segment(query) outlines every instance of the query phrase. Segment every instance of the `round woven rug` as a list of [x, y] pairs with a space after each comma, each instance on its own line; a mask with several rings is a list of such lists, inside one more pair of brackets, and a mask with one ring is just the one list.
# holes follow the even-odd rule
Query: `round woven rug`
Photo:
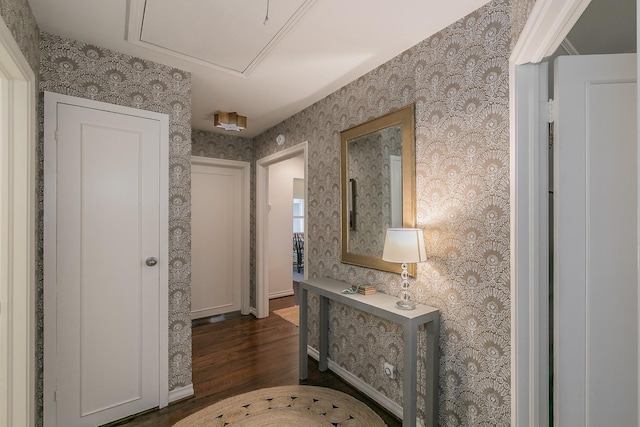
[[173, 427], [221, 427], [225, 426], [264, 427], [274, 426], [283, 427], [332, 427], [336, 426], [343, 427], [382, 427], [386, 426], [382, 419], [368, 406], [349, 395], [332, 389], [312, 386], [282, 386], [257, 390], [223, 400], [195, 413], [176, 423]]

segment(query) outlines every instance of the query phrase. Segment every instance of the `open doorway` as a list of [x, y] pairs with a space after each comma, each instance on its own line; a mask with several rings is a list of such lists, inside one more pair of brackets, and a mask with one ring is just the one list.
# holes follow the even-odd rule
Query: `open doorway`
[[304, 278], [304, 235], [306, 210], [305, 187], [306, 187], [304, 179], [293, 178], [293, 199], [292, 203], [293, 223], [293, 259], [292, 263], [293, 267], [293, 283], [298, 282]]
[[[553, 241], [549, 242], [549, 211], [547, 177], [550, 168], [547, 162], [550, 147], [542, 142], [548, 129], [544, 119], [549, 115], [547, 101], [549, 94], [546, 84], [546, 60], [561, 46], [565, 53], [578, 54], [613, 53], [588, 51], [581, 47], [578, 39], [569, 35], [570, 44], [562, 40], [581, 23], [583, 13], [587, 7], [598, 7], [599, 0], [549, 0], [536, 3], [511, 58], [511, 78], [512, 144], [511, 148], [512, 216], [512, 341], [514, 349], [512, 359], [512, 424], [532, 426], [551, 425], [550, 406], [550, 367], [549, 360], [553, 358], [548, 345], [553, 334], [553, 326], [546, 328], [554, 303], [549, 299], [549, 255], [553, 250]], [[607, 24], [606, 14], [596, 12], [595, 17], [599, 27], [591, 27], [587, 33], [587, 41], [596, 44], [617, 35], [622, 26]], [[635, 47], [635, 28], [636, 12], [623, 12], [635, 22], [631, 38]], [[593, 34], [603, 35], [594, 39]]]
[[36, 306], [35, 302], [36, 286], [36, 170], [36, 96], [35, 75], [4, 21], [0, 20], [0, 118], [2, 122], [0, 129], [0, 408], [0, 425], [35, 425], [36, 400]]
[[[304, 239], [304, 155], [299, 155], [268, 165], [268, 204], [266, 225], [267, 229], [267, 253], [265, 259], [267, 266], [267, 292], [270, 299], [293, 295], [293, 277], [294, 271], [298, 273], [297, 265], [304, 265], [302, 259], [298, 263], [298, 255], [295, 246], [300, 246]], [[298, 188], [297, 194], [293, 194], [297, 184]], [[298, 214], [294, 222], [294, 213]]]
[[[260, 318], [269, 316], [269, 300], [270, 294], [275, 297], [277, 292], [273, 292], [276, 288], [272, 289], [275, 283], [281, 283], [291, 287], [289, 294], [293, 293], [293, 213], [293, 178], [303, 179], [305, 183], [303, 193], [304, 200], [307, 200], [308, 152], [308, 143], [304, 142], [297, 145], [258, 160], [256, 164], [256, 275], [255, 316]], [[302, 174], [282, 173], [281, 169], [286, 169], [291, 159], [291, 164], [301, 164]], [[304, 229], [303, 236], [307, 236], [306, 208], [302, 220]], [[286, 217], [287, 221], [284, 226], [272, 227], [282, 217]], [[307, 251], [303, 251], [301, 261], [302, 265], [307, 266]], [[303, 268], [303, 278], [307, 277], [307, 268]], [[281, 272], [283, 277], [276, 278]], [[275, 269], [277, 275], [272, 275]]]

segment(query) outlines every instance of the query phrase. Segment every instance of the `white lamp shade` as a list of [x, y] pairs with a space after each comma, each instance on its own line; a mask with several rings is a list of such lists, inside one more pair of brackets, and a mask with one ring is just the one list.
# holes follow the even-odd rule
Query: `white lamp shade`
[[427, 261], [426, 253], [422, 229], [408, 228], [388, 228], [386, 234], [382, 258], [385, 261], [397, 263], [413, 263]]

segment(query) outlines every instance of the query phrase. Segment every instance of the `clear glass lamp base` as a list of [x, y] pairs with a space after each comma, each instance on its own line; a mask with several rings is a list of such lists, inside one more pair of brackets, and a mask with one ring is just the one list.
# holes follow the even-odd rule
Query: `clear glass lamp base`
[[402, 289], [402, 296], [401, 300], [396, 303], [397, 308], [404, 310], [412, 310], [416, 308], [416, 304], [410, 300], [409, 289], [408, 277], [407, 264], [403, 262], [402, 267], [402, 271], [401, 276], [403, 280]]
[[397, 308], [404, 310], [412, 310], [416, 308], [416, 306], [414, 302], [409, 300], [401, 300], [396, 303]]

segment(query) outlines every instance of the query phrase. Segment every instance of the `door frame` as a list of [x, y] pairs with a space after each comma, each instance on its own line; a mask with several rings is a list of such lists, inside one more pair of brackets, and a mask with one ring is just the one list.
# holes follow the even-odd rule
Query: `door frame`
[[44, 422], [48, 425], [56, 425], [56, 415], [55, 391], [57, 338], [56, 289], [55, 271], [56, 265], [56, 192], [57, 144], [56, 140], [57, 120], [57, 107], [59, 103], [129, 115], [158, 121], [160, 125], [160, 178], [159, 182], [160, 200], [160, 222], [159, 239], [160, 243], [159, 260], [159, 309], [158, 313], [159, 349], [158, 395], [160, 408], [167, 406], [169, 401], [168, 320], [169, 315], [168, 296], [168, 250], [169, 232], [168, 228], [169, 148], [169, 116], [164, 114], [49, 92], [44, 92], [44, 233], [43, 237], [44, 265], [44, 336], [43, 379], [44, 385], [43, 390]]
[[304, 159], [305, 201], [304, 229], [305, 239], [305, 250], [303, 256], [304, 278], [308, 278], [308, 252], [307, 247], [308, 241], [308, 140], [294, 146], [257, 160], [256, 165], [256, 288], [255, 303], [256, 307], [252, 308], [252, 313], [258, 318], [269, 317], [268, 272], [268, 253], [267, 249], [268, 233], [268, 183], [269, 173], [268, 169], [270, 165], [302, 155]]
[[242, 225], [241, 250], [241, 314], [245, 315], [250, 313], [250, 180], [251, 166], [249, 162], [222, 159], [197, 156], [191, 156], [191, 165], [211, 166], [242, 170], [242, 176], [242, 216], [241, 221]]
[[591, 0], [537, 0], [510, 57], [509, 76], [511, 133], [510, 137], [511, 227], [511, 361], [512, 383], [511, 424], [519, 426], [546, 426], [549, 421], [548, 405], [549, 387], [548, 369], [549, 365], [548, 347], [549, 335], [547, 324], [549, 308], [545, 301], [548, 296], [548, 254], [548, 212], [543, 195], [549, 190], [544, 185], [548, 178], [547, 148], [540, 127], [542, 111], [540, 107], [548, 101], [540, 97], [540, 79], [541, 67], [535, 66], [556, 50], [589, 4]]
[[36, 172], [37, 168], [36, 151], [36, 98], [35, 75], [24, 55], [4, 21], [0, 19], [0, 276], [0, 407], [5, 408], [0, 414], [0, 426], [35, 425], [36, 375], [36, 318], [35, 290], [36, 214]]

